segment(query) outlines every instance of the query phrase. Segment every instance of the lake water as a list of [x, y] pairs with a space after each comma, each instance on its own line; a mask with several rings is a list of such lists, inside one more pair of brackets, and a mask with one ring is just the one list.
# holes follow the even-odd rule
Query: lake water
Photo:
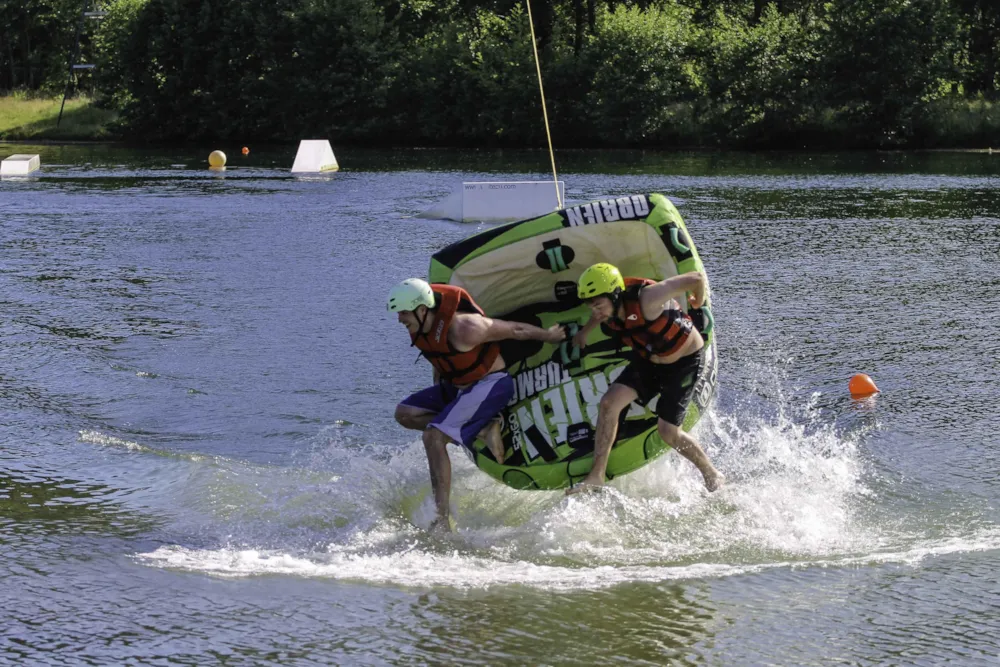
[[[714, 292], [720, 359], [720, 391], [696, 433], [730, 484], [709, 496], [693, 467], [672, 452], [593, 497], [514, 491], [495, 483], [453, 450], [457, 534], [429, 536], [428, 475], [421, 442], [391, 419], [397, 400], [428, 382], [429, 370], [383, 303], [389, 287], [404, 277], [426, 274], [430, 253], [485, 226], [414, 218], [464, 180], [545, 179], [549, 168], [545, 152], [339, 151], [340, 174], [296, 179], [288, 173], [295, 147], [257, 150], [243, 159], [235, 146], [224, 174], [203, 168], [209, 149], [143, 150], [104, 146], [0, 146], [0, 154], [40, 152], [43, 168], [33, 179], [0, 181], [0, 663], [33, 665], [388, 664], [996, 665], [1000, 660], [1000, 415], [1000, 155], [983, 153], [743, 155], [568, 152], [558, 158], [570, 203], [643, 192], [663, 192], [677, 204], [702, 255]], [[871, 374], [883, 392], [860, 402], [847, 395], [847, 379], [857, 371]]]

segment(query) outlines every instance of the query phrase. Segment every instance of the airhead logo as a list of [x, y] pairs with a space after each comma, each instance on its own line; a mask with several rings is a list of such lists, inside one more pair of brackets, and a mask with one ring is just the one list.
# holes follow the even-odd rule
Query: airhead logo
[[570, 227], [641, 218], [648, 216], [650, 209], [648, 198], [644, 195], [633, 195], [628, 197], [604, 200], [568, 208], [561, 212], [564, 218], [563, 226]]
[[592, 430], [585, 427], [597, 422], [600, 399], [625, 367], [621, 365], [613, 365], [573, 377], [560, 364], [550, 361], [536, 368], [527, 369], [515, 376], [515, 392], [506, 410], [512, 446], [523, 454], [527, 461], [541, 460], [552, 461], [558, 458], [556, 450], [560, 445], [569, 444], [575, 447], [587, 447], [592, 440]]
[[571, 247], [562, 245], [559, 239], [552, 240], [543, 242], [543, 250], [536, 255], [536, 263], [540, 268], [549, 270], [554, 273], [567, 270], [575, 257], [575, 252]]
[[558, 281], [554, 287], [554, 296], [556, 301], [570, 303], [575, 305], [581, 301], [578, 297], [578, 287], [576, 282], [572, 281]]

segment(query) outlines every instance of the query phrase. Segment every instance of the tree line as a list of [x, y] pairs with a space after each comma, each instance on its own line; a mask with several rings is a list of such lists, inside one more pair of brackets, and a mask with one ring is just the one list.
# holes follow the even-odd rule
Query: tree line
[[[60, 93], [80, 24], [80, 61], [97, 64], [87, 85], [101, 105], [119, 110], [121, 135], [138, 142], [216, 139], [293, 141], [308, 136], [379, 145], [543, 146], [545, 137], [526, 6], [522, 0], [107, 0], [90, 3], [109, 13], [102, 21], [79, 21], [83, 0], [0, 0], [0, 89]], [[988, 0], [533, 0], [531, 4], [553, 139], [558, 147], [617, 146], [663, 148], [700, 146], [759, 147], [989, 146], [1000, 134], [1000, 106], [996, 105], [1000, 64], [1000, 3]]]

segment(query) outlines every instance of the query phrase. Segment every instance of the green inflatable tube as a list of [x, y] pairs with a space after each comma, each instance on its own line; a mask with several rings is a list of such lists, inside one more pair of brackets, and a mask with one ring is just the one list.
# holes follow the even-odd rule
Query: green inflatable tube
[[[570, 207], [536, 218], [495, 227], [444, 248], [431, 257], [429, 281], [457, 285], [467, 290], [488, 315], [547, 327], [564, 323], [573, 333], [589, 320], [589, 309], [576, 296], [576, 280], [587, 267], [600, 261], [615, 264], [625, 275], [659, 280], [686, 272], [705, 270], [677, 208], [662, 194], [644, 194], [613, 198]], [[566, 341], [558, 345], [529, 341], [505, 341], [501, 350], [515, 383], [515, 396], [502, 414], [506, 459], [500, 465], [481, 440], [470, 453], [477, 467], [515, 489], [560, 489], [582, 481], [592, 467], [594, 431], [600, 398], [628, 362], [628, 349], [619, 347], [604, 327], [593, 330], [583, 351]], [[639, 469], [668, 448], [657, 433], [654, 407], [631, 404], [608, 459], [608, 479]], [[707, 409], [716, 387], [718, 367], [710, 299], [703, 308], [690, 313], [706, 341], [702, 368], [682, 428], [689, 431]]]

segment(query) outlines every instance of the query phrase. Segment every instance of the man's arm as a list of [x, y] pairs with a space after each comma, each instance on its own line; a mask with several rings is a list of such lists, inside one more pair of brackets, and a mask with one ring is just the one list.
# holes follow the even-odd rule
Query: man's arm
[[645, 287], [640, 292], [640, 304], [644, 315], [648, 320], [659, 316], [663, 311], [663, 307], [669, 299], [682, 295], [686, 292], [690, 292], [689, 305], [693, 308], [699, 308], [703, 305], [706, 298], [706, 282], [704, 276], [701, 272], [691, 272], [675, 276]]
[[604, 318], [600, 318], [592, 314], [587, 323], [580, 329], [576, 333], [573, 338], [573, 342], [575, 346], [582, 349], [586, 346], [586, 340], [590, 332], [599, 325]]
[[450, 341], [460, 350], [468, 350], [479, 344], [511, 339], [518, 340], [536, 340], [555, 343], [564, 340], [564, 329], [558, 325], [545, 329], [524, 323], [501, 320], [473, 314], [461, 314], [455, 319], [449, 332]]

